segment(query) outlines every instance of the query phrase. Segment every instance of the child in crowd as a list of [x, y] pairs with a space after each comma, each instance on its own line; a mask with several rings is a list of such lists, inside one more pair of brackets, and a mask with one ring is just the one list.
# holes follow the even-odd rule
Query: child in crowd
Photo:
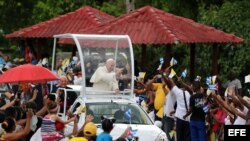
[[43, 119], [41, 128], [41, 132], [43, 141], [47, 141], [58, 140], [62, 138], [63, 138], [63, 136], [62, 132], [58, 129], [56, 128], [56, 124], [60, 124], [58, 123], [64, 124], [62, 125], [72, 122], [70, 121], [74, 121], [74, 118], [72, 118], [66, 121], [64, 121], [59, 117], [57, 116], [58, 108], [59, 107], [56, 102], [52, 101], [50, 101], [47, 103], [47, 107], [48, 113]]

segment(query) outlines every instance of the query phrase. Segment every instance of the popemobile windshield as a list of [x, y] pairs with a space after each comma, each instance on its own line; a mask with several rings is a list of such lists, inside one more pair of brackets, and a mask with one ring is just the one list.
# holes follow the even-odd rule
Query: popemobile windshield
[[[70, 70], [73, 74], [73, 67], [79, 64], [83, 80], [83, 81], [75, 85], [81, 85], [81, 96], [86, 97], [87, 95], [94, 94], [97, 96], [105, 97], [111, 94], [116, 94], [118, 93], [126, 97], [133, 97], [134, 77], [134, 59], [132, 45], [130, 38], [126, 35], [103, 35], [81, 34], [62, 34], [54, 36], [54, 43], [52, 63], [52, 70], [58, 72], [58, 66], [61, 65], [63, 69], [59, 75], [67, 75]], [[111, 88], [103, 89], [93, 87], [93, 82], [91, 83], [91, 78], [96, 70], [101, 66], [105, 66], [106, 62], [111, 59], [115, 60], [114, 61], [114, 66], [110, 72], [114, 74], [118, 82], [118, 86], [119, 90], [118, 92]], [[64, 45], [75, 46], [77, 50], [74, 56], [67, 57], [64, 55], [58, 55], [58, 45]], [[109, 77], [106, 81], [111, 81]], [[116, 73], [120, 71], [120, 74]], [[92, 81], [95, 81], [93, 77]]]

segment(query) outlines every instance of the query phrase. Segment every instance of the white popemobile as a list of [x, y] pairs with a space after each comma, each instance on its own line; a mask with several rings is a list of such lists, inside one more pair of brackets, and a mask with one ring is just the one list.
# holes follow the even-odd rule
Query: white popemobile
[[[132, 45], [130, 38], [126, 35], [103, 35], [81, 34], [62, 34], [58, 35], [54, 35], [54, 42], [52, 66], [52, 71], [60, 58], [56, 58], [58, 42], [63, 43], [71, 44], [75, 45], [77, 49], [76, 56], [79, 58], [77, 64], [80, 63], [82, 75], [83, 80], [81, 85], [67, 85], [73, 89], [64, 89], [65, 93], [65, 101], [67, 96], [67, 91], [75, 91], [78, 95], [78, 97], [70, 108], [70, 112], [78, 115], [79, 119], [78, 127], [80, 128], [84, 124], [86, 115], [90, 114], [94, 116], [94, 123], [98, 126], [97, 134], [102, 133], [101, 124], [101, 116], [112, 117], [116, 119], [113, 130], [110, 133], [114, 140], [118, 138], [125, 130], [128, 126], [132, 127], [128, 138], [133, 138], [138, 141], [166, 141], [167, 139], [166, 134], [158, 127], [154, 123], [148, 115], [136, 102], [133, 91], [134, 87], [134, 57]], [[122, 70], [123, 74], [116, 79], [119, 79], [118, 84], [120, 90], [119, 92], [103, 90], [95, 90], [89, 84], [89, 77], [95, 72], [90, 70], [95, 70], [100, 66], [102, 66], [108, 58], [113, 58], [115, 61], [114, 73], [118, 69]], [[71, 134], [73, 127], [73, 123], [69, 123], [64, 130], [65, 135]], [[63, 118], [67, 119], [66, 109], [67, 105], [64, 105], [63, 112], [58, 114]], [[91, 63], [91, 68], [89, 68], [89, 63]], [[67, 64], [66, 67], [71, 65]]]

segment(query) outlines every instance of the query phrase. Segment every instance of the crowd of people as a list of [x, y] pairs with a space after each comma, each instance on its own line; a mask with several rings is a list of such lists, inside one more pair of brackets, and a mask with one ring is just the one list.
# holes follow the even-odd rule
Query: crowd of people
[[[77, 97], [77, 93], [68, 91], [67, 93], [66, 102], [64, 99], [65, 94], [62, 88], [71, 89], [67, 84], [77, 85], [81, 85], [83, 80], [82, 76], [81, 67], [77, 57], [72, 57], [65, 66], [65, 59], [61, 60], [59, 59], [55, 73], [60, 77], [60, 81], [53, 81], [50, 83], [45, 82], [37, 83], [24, 83], [8, 84], [9, 87], [7, 91], [1, 94], [0, 109], [0, 140], [10, 141], [19, 140], [27, 141], [30, 140], [54, 141], [59, 140], [73, 140], [71, 141], [82, 140], [110, 141], [113, 139], [109, 134], [113, 127], [114, 119], [110, 119], [103, 117], [102, 122], [103, 133], [97, 136], [97, 128], [93, 122], [93, 117], [91, 114], [86, 116], [85, 124], [81, 127], [78, 127], [78, 116], [71, 113], [67, 113], [69, 108], [73, 104]], [[42, 58], [40, 61], [36, 60], [32, 53], [29, 53], [30, 60], [26, 62], [23, 58], [22, 62], [18, 61], [18, 63], [14, 62], [7, 68], [6, 60], [2, 62], [1, 72], [3, 75], [5, 71], [11, 68], [25, 63], [30, 63], [35, 65], [39, 65], [48, 68], [48, 58]], [[90, 68], [90, 62], [86, 64], [86, 72], [89, 73], [86, 85], [96, 87], [97, 83], [105, 85], [106, 82], [99, 83], [98, 81], [103, 81], [102, 76], [98, 76], [97, 71], [95, 76], [93, 68]], [[111, 72], [114, 67], [114, 59], [108, 59], [104, 65], [103, 67], [107, 68], [107, 74]], [[66, 125], [71, 122], [75, 123], [71, 135], [65, 135], [63, 131]], [[66, 112], [69, 118], [67, 120], [63, 120], [57, 113], [63, 113], [64, 103], [66, 103]], [[118, 83], [112, 73], [112, 79], [115, 81], [109, 86], [111, 86], [109, 90], [118, 90]], [[129, 128], [116, 140], [125, 140], [125, 136], [129, 129]], [[93, 82], [89, 78], [94, 77], [99, 78]], [[1, 56], [5, 56], [1, 51]]]
[[184, 82], [183, 78], [180, 76], [169, 77], [171, 72], [171, 67], [169, 67], [164, 70], [156, 73], [155, 75], [149, 76], [150, 75], [138, 79], [135, 88], [135, 93], [139, 98], [139, 102], [145, 109], [156, 123], [160, 123], [160, 127], [164, 130], [167, 135], [169, 141], [224, 141], [224, 125], [250, 125], [250, 98], [242, 92], [242, 87], [241, 83], [233, 71], [229, 72], [228, 81], [223, 84], [222, 85], [218, 77], [214, 76], [216, 85], [216, 87], [211, 88], [207, 86], [203, 86], [200, 76], [191, 82]]
[[[241, 83], [234, 73], [229, 73], [228, 81], [222, 84], [217, 76], [215, 81], [220, 84], [215, 89], [211, 89], [202, 85], [201, 79], [199, 77], [191, 82], [186, 82], [180, 76], [170, 77], [171, 67], [165, 69], [150, 76], [146, 75], [144, 78], [135, 79], [135, 85], [134, 94], [139, 99], [138, 103], [144, 108], [155, 122], [166, 134], [169, 141], [223, 141], [224, 134], [223, 125], [241, 125], [250, 124], [250, 102], [249, 97], [244, 96]], [[57, 113], [62, 111], [65, 102], [67, 111], [77, 98], [77, 94], [73, 92], [67, 96], [66, 101], [64, 101], [64, 92], [60, 88], [72, 89], [66, 86], [69, 84], [78, 85], [82, 84], [83, 78], [80, 65], [77, 57], [66, 60], [67, 64], [65, 67], [65, 60], [59, 60], [56, 73], [60, 76], [60, 80], [52, 82], [53, 86], [46, 83], [37, 84], [33, 83], [14, 84], [10, 86], [9, 90], [3, 93], [0, 100], [0, 140], [6, 141], [19, 140], [37, 140], [38, 137], [44, 141], [59, 140], [69, 140], [73, 141], [84, 140], [109, 141], [113, 139], [109, 134], [113, 128], [114, 119], [102, 118], [102, 127], [104, 132], [97, 136], [97, 128], [93, 122], [93, 116], [87, 114], [85, 123], [82, 127], [78, 127], [78, 116], [68, 112], [68, 120], [63, 120]], [[119, 82], [124, 69], [115, 68], [116, 65], [114, 59], [107, 59], [104, 65], [94, 69], [90, 67], [92, 62], [86, 63], [86, 85], [94, 88], [97, 90], [114, 91], [117, 95], [121, 89]], [[36, 61], [31, 52], [29, 63], [37, 64], [48, 68], [48, 59], [44, 58]], [[0, 52], [1, 57], [0, 64], [5, 64], [1, 67], [8, 69], [14, 66], [2, 52]], [[66, 136], [62, 133], [66, 124], [71, 122], [75, 123], [71, 134]], [[125, 136], [128, 130], [127, 128], [118, 140], [125, 140]], [[128, 70], [127, 74], [131, 75]], [[1, 73], [4, 73], [4, 68]], [[127, 69], [130, 70], [129, 65]]]

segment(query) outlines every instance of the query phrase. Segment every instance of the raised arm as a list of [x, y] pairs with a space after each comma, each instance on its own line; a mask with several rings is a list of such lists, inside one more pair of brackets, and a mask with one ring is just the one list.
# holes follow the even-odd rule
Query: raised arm
[[141, 87], [146, 88], [146, 86], [143, 82], [139, 81], [137, 81], [137, 84], [143, 86]]
[[212, 94], [213, 97], [217, 102], [219, 104], [224, 108], [230, 113], [233, 114], [234, 113], [231, 109], [227, 102], [226, 102], [222, 99], [220, 95], [216, 95], [213, 91]]
[[146, 83], [145, 88], [148, 90], [150, 90], [153, 82], [156, 80], [157, 76], [152, 77], [154, 78], [148, 80]]
[[241, 97], [243, 96], [237, 95], [235, 95], [241, 103], [249, 109], [250, 109], [250, 103], [249, 103], [245, 100]]
[[244, 119], [247, 119], [247, 116], [242, 112], [238, 110], [237, 109], [233, 104], [229, 106], [231, 107], [231, 108], [234, 113], [235, 114], [239, 116]]
[[7, 108], [15, 105], [16, 100], [15, 99], [10, 102], [6, 104], [1, 107], [0, 106], [0, 110], [4, 110], [7, 109]]
[[184, 88], [191, 93], [193, 92], [192, 87], [185, 83], [181, 78], [182, 77], [177, 77], [178, 79], [178, 81], [182, 86]]
[[176, 85], [172, 79], [168, 77], [163, 76], [163, 79], [165, 83], [168, 87], [170, 89], [171, 89]]
[[63, 120], [59, 117], [57, 116], [56, 115], [55, 120], [60, 122], [64, 124], [67, 124], [75, 120], [75, 117], [73, 117], [67, 120]]
[[17, 132], [7, 133], [4, 135], [4, 140], [7, 141], [11, 141], [18, 140], [26, 136], [30, 131], [30, 127], [32, 115], [32, 110], [30, 109], [28, 109], [26, 121], [26, 125], [25, 125], [24, 129]]
[[143, 87], [143, 88], [140, 89], [134, 88], [134, 93], [137, 95], [141, 94], [145, 94], [146, 90], [146, 85], [144, 84], [140, 81], [136, 81], [137, 83], [137, 85], [139, 85]]

